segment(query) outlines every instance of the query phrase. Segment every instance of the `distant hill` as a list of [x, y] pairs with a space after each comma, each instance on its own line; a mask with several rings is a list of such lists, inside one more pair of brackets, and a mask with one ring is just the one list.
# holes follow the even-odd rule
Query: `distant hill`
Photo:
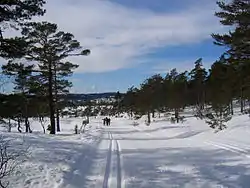
[[[107, 99], [114, 98], [117, 94], [117, 92], [107, 92], [103, 93], [94, 93], [86, 94], [70, 93], [66, 95], [62, 95], [61, 97], [66, 98], [66, 99], [75, 101], [79, 100], [84, 101], [88, 100], [103, 99]], [[13, 93], [11, 94], [0, 94], [0, 97], [7, 96], [9, 96], [18, 95]], [[31, 95], [28, 97], [35, 97], [35, 95]], [[122, 93], [121, 95], [123, 95]]]
[[114, 96], [118, 93], [114, 92], [108, 92], [106, 93], [99, 93], [83, 94], [77, 94], [71, 93], [67, 95], [67, 98], [70, 100], [92, 100], [104, 98], [109, 98], [116, 97]]

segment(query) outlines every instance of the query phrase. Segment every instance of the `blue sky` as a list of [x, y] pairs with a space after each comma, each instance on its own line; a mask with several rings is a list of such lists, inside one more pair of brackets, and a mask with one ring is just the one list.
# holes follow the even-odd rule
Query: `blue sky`
[[80, 41], [83, 47], [92, 49], [89, 57], [83, 57], [71, 58], [70, 60], [80, 65], [71, 79], [74, 85], [71, 91], [79, 93], [85, 93], [115, 91], [125, 91], [133, 85], [137, 86], [148, 77], [157, 73], [165, 73], [173, 68], [182, 71], [191, 69], [195, 60], [202, 57], [204, 66], [208, 68], [225, 50], [221, 47], [215, 46], [211, 37], [211, 33], [220, 33], [227, 30], [219, 24], [219, 20], [213, 14], [218, 9], [215, 0], [124, 0], [54, 0], [48, 2], [46, 6], [47, 12], [42, 20], [54, 22], [58, 24], [60, 29], [73, 33], [78, 41]]
[[129, 87], [133, 86], [138, 86], [147, 78], [153, 75], [158, 73], [163, 74], [172, 69], [173, 68], [177, 68], [178, 71], [183, 71], [191, 69], [195, 60], [201, 57], [203, 58], [203, 63], [204, 67], [208, 69], [213, 62], [223, 53], [224, 49], [221, 47], [214, 45], [212, 40], [206, 40], [202, 42], [194, 45], [190, 44], [172, 47], [164, 47], [156, 49], [155, 51], [145, 56], [149, 59], [147, 63], [142, 63], [130, 68], [126, 68], [114, 71], [99, 73], [76, 73], [73, 77], [76, 89], [75, 92], [82, 92], [76, 88], [80, 88], [84, 85], [86, 89], [84, 92], [91, 92], [114, 91], [126, 91]]
[[[189, 70], [191, 69], [195, 60], [202, 57], [204, 65], [207, 68], [223, 53], [224, 49], [213, 44], [213, 39], [209, 36], [213, 32], [219, 32], [223, 31], [217, 19], [213, 14], [217, 8], [215, 1], [211, 0], [174, 0], [176, 1], [168, 0], [111, 0], [105, 5], [112, 7], [111, 9], [116, 7], [121, 10], [122, 18], [130, 20], [130, 16], [126, 16], [126, 11], [134, 15], [136, 20], [141, 21], [139, 17], [145, 15], [146, 18], [141, 20], [146, 24], [141, 24], [142, 32], [144, 26], [146, 30], [150, 30], [157, 33], [149, 40], [145, 40], [138, 44], [147, 46], [145, 50], [138, 48], [143, 51], [136, 54], [128, 54], [129, 58], [123, 57], [114, 60], [123, 62], [130, 61], [120, 66], [112, 65], [116, 68], [105, 68], [105, 63], [109, 67], [109, 62], [103, 62], [104, 70], [90, 70], [85, 73], [77, 72], [72, 78], [74, 85], [73, 92], [87, 92], [120, 91], [126, 91], [128, 87], [137, 86], [150, 76], [157, 73], [165, 73], [175, 67], [180, 71]], [[123, 30], [122, 21], [125, 25], [124, 30], [131, 27], [126, 25], [134, 23], [129, 23], [125, 20], [118, 20], [111, 20], [111, 22], [117, 21], [121, 25], [113, 24]], [[176, 41], [158, 31], [158, 28], [163, 31], [172, 33], [179, 32], [176, 36], [172, 34]], [[131, 47], [128, 43], [132, 40], [122, 41], [115, 44], [119, 47], [123, 45], [126, 51], [126, 47]], [[111, 40], [115, 40], [118, 35], [114, 32], [114, 38], [110, 37]], [[170, 24], [165, 22], [183, 22], [185, 23]], [[195, 30], [193, 35], [188, 32], [189, 26], [191, 31]], [[133, 50], [137, 48], [137, 44], [131, 46]], [[131, 32], [130, 35], [138, 35], [135, 33]], [[184, 26], [187, 25], [188, 29], [186, 31]], [[134, 38], [140, 40], [140, 36]], [[181, 30], [182, 26], [183, 24], [183, 34]], [[178, 41], [179, 34], [181, 39]], [[106, 36], [101, 37], [101, 39], [105, 38]], [[119, 10], [115, 13], [119, 14]], [[135, 14], [138, 10], [138, 15]], [[153, 22], [160, 22], [156, 24]], [[157, 36], [159, 32], [159, 39]], [[149, 21], [147, 24], [147, 18]], [[149, 44], [151, 41], [152, 45]]]
[[[141, 9], [149, 9], [156, 12], [164, 12], [162, 13], [169, 12], [179, 12], [184, 10], [195, 5], [201, 5], [204, 3], [208, 3], [208, 0], [198, 0], [200, 1], [194, 0], [174, 0], [176, 1], [170, 0], [109, 0], [112, 2], [121, 4], [130, 8]], [[211, 1], [215, 2], [216, 1], [210, 0]]]

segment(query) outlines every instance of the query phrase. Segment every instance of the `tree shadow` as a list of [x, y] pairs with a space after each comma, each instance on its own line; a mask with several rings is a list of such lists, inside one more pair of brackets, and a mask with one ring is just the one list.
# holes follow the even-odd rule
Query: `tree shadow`
[[73, 160], [74, 162], [70, 164], [70, 168], [69, 171], [65, 171], [63, 175], [63, 178], [64, 182], [62, 187], [67, 187], [65, 186], [69, 185], [72, 187], [77, 187], [75, 188], [81, 187], [85, 187], [87, 188], [88, 186], [92, 181], [92, 180], [88, 178], [89, 175], [94, 164], [93, 162], [96, 161], [97, 155], [97, 150], [98, 146], [102, 140], [101, 137], [94, 145], [83, 151], [81, 151], [80, 155], [79, 155]]
[[134, 188], [138, 187], [149, 188], [155, 187], [159, 188], [176, 187], [212, 187], [216, 186], [233, 187], [249, 187], [250, 181], [250, 170], [249, 163], [244, 162], [237, 154], [222, 150], [205, 150], [198, 148], [159, 148], [155, 149], [133, 149], [135, 150], [127, 149], [122, 151], [124, 162], [124, 168], [127, 182], [126, 185], [127, 188]]
[[[26, 135], [18, 134], [11, 134], [7, 135], [7, 137], [14, 140], [14, 144], [24, 140], [24, 145], [29, 146], [30, 154], [26, 163], [21, 166], [15, 178], [14, 176], [14, 181], [13, 187], [20, 187], [20, 183], [25, 187], [33, 186], [30, 184], [37, 184], [38, 187], [51, 187], [52, 185], [47, 182], [48, 177], [54, 179], [53, 182], [64, 187], [70, 186], [71, 187], [83, 187], [88, 181], [87, 176], [91, 170], [93, 163], [93, 158], [96, 154], [96, 149], [101, 141], [103, 134], [102, 129], [96, 131], [94, 136], [89, 133], [84, 135], [78, 135], [72, 136], [33, 134]], [[80, 139], [84, 139], [83, 143]], [[41, 181], [43, 183], [41, 186]], [[86, 141], [89, 139], [89, 142]]]
[[[149, 140], [147, 141], [154, 140], [165, 140], [182, 139], [189, 138], [197, 135], [204, 132], [205, 131], [191, 131], [182, 133], [178, 133], [180, 134], [174, 136], [158, 137], [154, 136], [154, 137], [150, 135], [145, 135], [145, 133], [149, 133], [150, 132], [142, 131], [112, 131], [112, 134], [118, 134], [120, 135], [116, 138], [114, 139], [119, 140], [137, 140], [139, 141], [146, 140], [144, 141]], [[138, 133], [140, 133], [144, 136], [142, 137], [138, 137]], [[135, 132], [137, 136], [133, 135]], [[103, 138], [104, 140], [106, 139], [107, 141], [107, 138]], [[123, 136], [125, 135], [130, 135], [128, 136]]]

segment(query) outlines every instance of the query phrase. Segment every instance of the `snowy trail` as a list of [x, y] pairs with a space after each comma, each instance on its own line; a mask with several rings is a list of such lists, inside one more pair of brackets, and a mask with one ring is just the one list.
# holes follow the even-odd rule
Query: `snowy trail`
[[249, 148], [243, 148], [238, 145], [238, 146], [230, 144], [218, 142], [210, 141], [205, 141], [206, 144], [214, 146], [218, 148], [220, 148], [224, 150], [227, 150], [232, 152], [237, 153], [244, 156], [248, 158], [250, 158], [250, 153], [247, 149]]
[[121, 150], [120, 146], [119, 141], [115, 140], [116, 141], [116, 145], [117, 159], [117, 188], [121, 188], [123, 187], [122, 184], [122, 174], [121, 159]]
[[103, 134], [100, 140], [101, 140], [98, 146], [96, 147], [95, 152], [96, 154], [91, 156], [91, 161], [88, 162], [92, 164], [92, 166], [91, 170], [88, 174], [87, 178], [88, 180], [83, 186], [87, 188], [101, 188], [99, 187], [106, 188], [124, 188], [125, 182], [124, 184], [123, 177], [124, 173], [123, 172], [122, 159], [121, 146], [119, 141], [115, 134], [114, 135], [112, 128], [114, 127], [103, 127]]
[[110, 141], [108, 149], [108, 151], [106, 165], [104, 177], [103, 186], [101, 187], [105, 188], [109, 188], [110, 187], [109, 182], [110, 182], [109, 180], [111, 168], [112, 155], [113, 147], [113, 142], [111, 134], [108, 131], [108, 134]]
[[121, 150], [120, 145], [118, 140], [114, 139], [114, 138], [111, 132], [109, 130], [108, 135], [108, 136], [110, 140], [107, 157], [107, 159], [104, 177], [103, 186], [101, 187], [106, 188], [111, 188], [115, 187], [119, 188], [123, 188], [122, 177], [121, 157]]
[[[149, 188], [155, 187], [160, 188], [182, 187], [189, 188], [207, 188], [214, 187], [247, 188], [250, 184], [250, 153], [249, 132], [245, 131], [245, 127], [241, 127], [215, 134], [211, 131], [205, 128], [201, 127], [200, 123], [195, 119], [185, 124], [171, 124], [165, 121], [152, 123], [149, 127], [142, 123], [136, 127], [133, 126], [132, 121], [120, 118], [113, 118], [110, 126], [102, 126], [99, 119], [94, 122], [90, 130], [81, 135], [67, 134], [55, 137], [39, 135], [30, 135], [26, 137], [27, 143], [32, 143], [35, 149], [33, 154], [31, 160], [24, 164], [22, 171], [18, 171], [19, 175], [13, 178], [13, 187], [19, 188], [24, 187], [34, 188], [39, 187], [48, 188], [52, 187], [57, 188]], [[192, 124], [197, 122], [197, 126]], [[12, 135], [15, 139], [17, 135]]]
[[250, 163], [248, 160], [249, 153], [246, 147], [228, 142], [222, 143], [213, 139], [209, 140], [206, 135], [211, 134], [206, 130], [193, 130], [189, 127], [181, 126], [170, 126], [154, 127], [154, 123], [149, 127], [145, 126], [134, 127], [128, 124], [121, 123], [117, 125], [117, 129], [110, 129], [110, 131], [123, 146], [123, 154], [126, 188], [146, 188], [157, 187], [161, 188], [176, 187], [184, 187], [188, 188], [197, 187], [232, 187], [236, 188], [245, 187], [250, 183], [245, 177], [250, 176]]

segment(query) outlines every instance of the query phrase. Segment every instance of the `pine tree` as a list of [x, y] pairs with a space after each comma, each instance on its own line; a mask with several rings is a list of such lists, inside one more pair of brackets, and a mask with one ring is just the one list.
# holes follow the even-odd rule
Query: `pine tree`
[[209, 119], [208, 124], [210, 124], [210, 127], [216, 129], [221, 130], [225, 128], [226, 128], [225, 122], [229, 121], [231, 118], [231, 114], [230, 107], [233, 96], [233, 92], [231, 78], [230, 79], [232, 69], [230, 65], [226, 62], [223, 56], [222, 56], [219, 61], [217, 61], [212, 65], [208, 79], [208, 90], [209, 100], [211, 104], [212, 112], [206, 117]]
[[[18, 131], [21, 132], [21, 123], [23, 103], [23, 96], [22, 96], [19, 94], [11, 94], [7, 95], [0, 95], [0, 104], [1, 102], [0, 108], [0, 112], [1, 122], [8, 125], [8, 131], [11, 132], [11, 128], [13, 127], [10, 120], [13, 120], [18, 122]], [[8, 119], [8, 122], [6, 122], [6, 119]]]
[[28, 111], [29, 99], [28, 97], [30, 93], [30, 83], [32, 75], [32, 71], [34, 67], [34, 65], [28, 65], [26, 66], [22, 63], [13, 63], [9, 62], [7, 65], [3, 65], [2, 67], [3, 73], [10, 76], [14, 76], [14, 82], [15, 86], [14, 89], [21, 97], [23, 99], [21, 103], [22, 114], [25, 120], [26, 133], [27, 132], [31, 132], [29, 120], [29, 113]]
[[121, 102], [122, 96], [120, 92], [118, 91], [115, 96], [115, 102], [114, 107], [117, 114], [118, 112], [118, 116], [120, 116], [121, 108]]
[[147, 112], [148, 116], [148, 123], [149, 125], [151, 121], [150, 118], [150, 113], [152, 113], [153, 118], [155, 117], [155, 113], [156, 109], [158, 112], [163, 106], [163, 97], [162, 93], [163, 87], [163, 78], [158, 74], [156, 75], [154, 75], [149, 78], [145, 80], [143, 84], [141, 84], [140, 93], [141, 102], [140, 102], [142, 109], [141, 107], [142, 112]]
[[45, 11], [43, 8], [45, 1], [43, 0], [6, 0], [0, 2], [0, 56], [5, 58], [22, 57], [24, 54], [26, 44], [22, 37], [9, 38], [5, 38], [3, 33], [9, 29], [18, 29], [20, 25], [22, 25], [25, 21], [29, 20], [34, 16], [40, 16], [44, 15]]
[[205, 99], [205, 83], [207, 74], [206, 70], [202, 67], [202, 57], [195, 62], [195, 65], [194, 69], [191, 70], [189, 74], [190, 78], [189, 83], [190, 97], [194, 97], [194, 101], [193, 101], [190, 103], [197, 106], [198, 110], [199, 111], [203, 109], [204, 109]]
[[64, 62], [66, 63], [58, 62], [53, 62], [54, 78], [54, 90], [55, 102], [56, 120], [56, 125], [58, 133], [60, 130], [60, 103], [63, 101], [59, 101], [62, 99], [58, 96], [66, 95], [65, 94], [69, 93], [69, 88], [72, 87], [72, 83], [66, 79], [64, 78], [70, 76], [74, 73], [73, 72], [72, 70], [77, 68], [79, 66], [69, 62]]
[[215, 44], [222, 46], [226, 46], [228, 49], [227, 53], [230, 58], [230, 62], [235, 65], [239, 75], [238, 80], [239, 89], [240, 93], [239, 93], [241, 101], [241, 113], [244, 109], [245, 98], [249, 98], [247, 90], [249, 90], [250, 82], [250, 75], [249, 77], [250, 65], [249, 61], [250, 57], [250, 23], [249, 19], [250, 15], [250, 0], [234, 0], [228, 3], [222, 2], [217, 2], [218, 6], [221, 8], [221, 12], [216, 12], [215, 15], [221, 19], [220, 23], [227, 26], [231, 26], [230, 32], [226, 34], [213, 34], [212, 36], [215, 40]]
[[149, 79], [146, 79], [141, 85], [141, 87], [138, 93], [138, 103], [139, 110], [141, 114], [147, 114], [147, 120], [146, 124], [149, 125], [150, 125], [151, 121], [151, 118], [150, 113], [153, 109], [152, 99], [153, 97], [152, 87], [149, 82]]
[[151, 92], [152, 110], [152, 116], [155, 117], [155, 110], [160, 111], [164, 105], [163, 100], [164, 100], [163, 89], [163, 79], [160, 74], [156, 74], [149, 78], [148, 82], [151, 86]]
[[38, 73], [39, 81], [35, 86], [42, 88], [38, 85], [41, 84], [46, 87], [45, 93], [47, 93], [48, 97], [50, 112], [51, 134], [55, 134], [56, 130], [55, 115], [56, 107], [55, 103], [57, 99], [55, 98], [59, 91], [66, 91], [67, 87], [71, 86], [71, 82], [70, 82], [65, 78], [71, 75], [73, 71], [78, 65], [73, 64], [67, 61], [65, 61], [68, 56], [83, 55], [88, 55], [90, 52], [90, 50], [84, 50], [80, 52], [81, 48], [80, 43], [76, 40], [72, 34], [59, 31], [56, 24], [45, 22], [37, 23], [31, 22], [33, 23], [27, 23], [23, 29], [22, 32], [28, 44], [25, 59], [32, 61], [36, 61], [38, 64]]
[[132, 118], [134, 114], [136, 114], [137, 111], [138, 113], [138, 91], [140, 91], [136, 88], [132, 87], [128, 89], [128, 90], [125, 94], [121, 102], [122, 105], [125, 110], [130, 116]]
[[174, 119], [179, 123], [180, 118], [179, 114], [181, 109], [184, 109], [186, 105], [187, 87], [187, 72], [179, 73], [175, 70], [177, 69], [174, 69], [170, 71], [170, 73], [166, 75], [164, 82], [164, 90], [166, 94], [166, 100], [167, 98], [166, 107], [170, 110], [174, 110], [175, 114], [175, 115]]

